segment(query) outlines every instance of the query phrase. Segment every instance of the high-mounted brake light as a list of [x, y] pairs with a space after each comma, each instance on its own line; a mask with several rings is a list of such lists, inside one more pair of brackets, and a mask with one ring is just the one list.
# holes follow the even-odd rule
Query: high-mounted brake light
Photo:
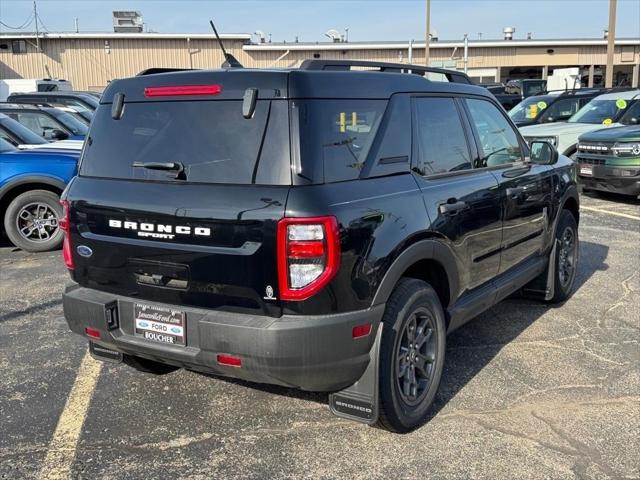
[[284, 218], [279, 221], [277, 228], [277, 248], [279, 291], [281, 300], [304, 300], [314, 295], [327, 285], [338, 271], [340, 259], [340, 248], [338, 227], [336, 218], [332, 216], [324, 217], [296, 218]]
[[71, 250], [70, 229], [70, 225], [69, 202], [66, 200], [62, 200], [61, 204], [63, 208], [63, 216], [59, 219], [58, 224], [59, 228], [64, 232], [63, 249], [63, 257], [65, 264], [68, 269], [73, 270], [75, 266]]
[[211, 85], [196, 85], [174, 86], [170, 86], [148, 87], [144, 89], [144, 93], [145, 97], [179, 96], [202, 95], [216, 95], [222, 92], [222, 86], [217, 84]]

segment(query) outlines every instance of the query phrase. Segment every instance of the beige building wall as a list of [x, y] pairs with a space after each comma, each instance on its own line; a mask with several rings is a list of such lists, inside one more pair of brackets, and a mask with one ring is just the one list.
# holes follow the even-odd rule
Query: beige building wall
[[[95, 35], [91, 38], [71, 37], [61, 34], [56, 38], [40, 38], [41, 53], [37, 51], [35, 37], [26, 38], [27, 53], [12, 53], [11, 41], [22, 37], [0, 35], [0, 56], [0, 79], [13, 78], [63, 78], [71, 81], [76, 89], [103, 89], [110, 80], [131, 76], [147, 68], [156, 67], [217, 68], [223, 63], [223, 56], [215, 40], [203, 35], [194, 36], [174, 35], [169, 38], [140, 34], [140, 38], [119, 38], [113, 34]], [[396, 47], [354, 44], [250, 44], [247, 36], [225, 40], [225, 48], [247, 67], [294, 67], [315, 54], [324, 59], [367, 60], [408, 63], [409, 50], [407, 41]], [[606, 45], [546, 46], [527, 46], [511, 45], [506, 42], [492, 42], [495, 46], [469, 46], [468, 69], [503, 67], [585, 66], [606, 64]], [[431, 62], [454, 62], [460, 70], [464, 68], [461, 44], [434, 44], [430, 52]], [[616, 46], [613, 64], [636, 69], [636, 83], [640, 62], [640, 40], [629, 45]], [[413, 63], [424, 64], [424, 48], [413, 48]]]

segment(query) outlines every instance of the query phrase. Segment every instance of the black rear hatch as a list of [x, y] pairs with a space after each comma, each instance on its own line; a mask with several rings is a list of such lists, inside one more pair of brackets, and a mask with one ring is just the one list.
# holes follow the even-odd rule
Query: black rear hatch
[[[167, 89], [179, 77], [184, 87], [184, 76], [156, 75], [117, 82], [108, 89], [95, 115], [82, 159], [79, 175], [69, 189], [72, 252], [75, 264], [73, 278], [83, 286], [146, 300], [174, 304], [278, 315], [282, 312], [277, 300], [276, 223], [283, 216], [291, 179], [287, 101], [274, 88], [265, 93], [259, 90], [255, 109], [248, 118], [243, 108], [244, 85], [232, 80], [238, 76], [228, 72], [210, 73], [205, 86], [218, 85], [217, 93], [185, 94]], [[120, 112], [111, 103], [116, 95], [124, 95], [124, 105]]]

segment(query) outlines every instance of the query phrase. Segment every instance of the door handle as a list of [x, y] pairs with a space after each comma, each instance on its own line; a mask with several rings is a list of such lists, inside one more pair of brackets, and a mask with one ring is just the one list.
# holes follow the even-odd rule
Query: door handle
[[511, 187], [506, 189], [506, 195], [513, 198], [517, 197], [526, 191], [524, 187]]
[[440, 205], [439, 208], [440, 213], [446, 215], [454, 215], [467, 207], [467, 203], [463, 201], [456, 201], [452, 203], [445, 203]]

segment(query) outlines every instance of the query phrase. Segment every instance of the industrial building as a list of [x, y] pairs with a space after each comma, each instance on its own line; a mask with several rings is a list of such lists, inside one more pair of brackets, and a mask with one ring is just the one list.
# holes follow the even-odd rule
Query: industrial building
[[[63, 78], [71, 81], [76, 89], [102, 90], [111, 80], [134, 75], [140, 71], [151, 67], [218, 68], [224, 60], [218, 44], [212, 34], [168, 34], [133, 31], [120, 28], [108, 33], [0, 33], [0, 79], [15, 78]], [[432, 39], [430, 43], [430, 66], [463, 69], [477, 82], [491, 82], [519, 78], [544, 78], [556, 68], [580, 67], [584, 85], [599, 85], [603, 83], [606, 60], [606, 38], [590, 39], [516, 39], [505, 28], [505, 37], [497, 40], [469, 40], [466, 61], [464, 55], [464, 42]], [[304, 43], [298, 42], [271, 43], [262, 37], [246, 33], [221, 35], [227, 50], [247, 67], [292, 67], [309, 58], [334, 59], [352, 59], [425, 64], [425, 41], [393, 41], [351, 42], [339, 37], [327, 42]], [[615, 43], [614, 66], [614, 85], [638, 86], [640, 73], [640, 38], [618, 38]]]

